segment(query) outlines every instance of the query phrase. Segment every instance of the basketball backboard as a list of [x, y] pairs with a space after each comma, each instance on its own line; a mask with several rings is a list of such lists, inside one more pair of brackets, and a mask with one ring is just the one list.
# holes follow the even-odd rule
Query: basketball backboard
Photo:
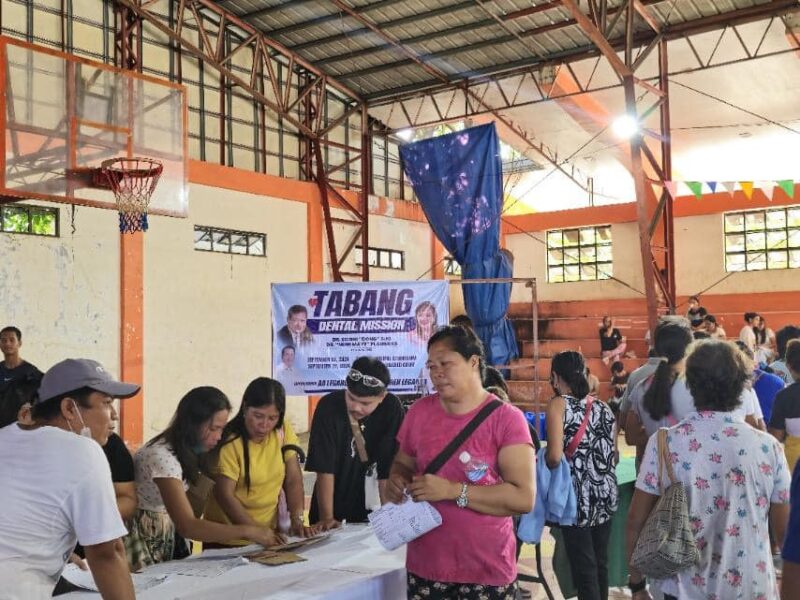
[[163, 172], [150, 202], [149, 213], [185, 217], [188, 211], [187, 114], [186, 90], [181, 85], [6, 37], [0, 36], [0, 141], [4, 146], [0, 151], [0, 201], [39, 199], [112, 209], [116, 208], [112, 191], [97, 187], [94, 174], [104, 160], [116, 157], [146, 157], [163, 163]]

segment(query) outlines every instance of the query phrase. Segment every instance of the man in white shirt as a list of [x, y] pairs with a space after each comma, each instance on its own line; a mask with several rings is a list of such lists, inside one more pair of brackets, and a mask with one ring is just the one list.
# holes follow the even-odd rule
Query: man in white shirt
[[102, 597], [118, 600], [133, 600], [135, 595], [121, 538], [127, 533], [118, 510], [108, 462], [100, 445], [106, 442], [117, 418], [112, 399], [130, 397], [138, 392], [140, 386], [115, 381], [98, 362], [85, 359], [68, 359], [53, 366], [44, 376], [32, 409], [33, 425], [12, 424], [0, 430], [0, 485], [3, 501], [0, 513], [0, 594], [4, 599], [35, 600], [50, 598], [58, 578], [77, 542], [84, 546], [87, 559]]
[[281, 363], [275, 368], [275, 377], [283, 386], [287, 394], [302, 393], [302, 390], [296, 390], [293, 382], [298, 372], [294, 369], [295, 357], [295, 347], [290, 345], [282, 348], [281, 353]]

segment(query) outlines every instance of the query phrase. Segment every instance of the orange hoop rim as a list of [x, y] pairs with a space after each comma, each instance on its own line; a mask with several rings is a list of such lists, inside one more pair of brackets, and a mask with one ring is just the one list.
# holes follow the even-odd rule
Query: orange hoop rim
[[163, 163], [154, 159], [142, 157], [115, 157], [102, 162], [100, 168], [101, 172], [113, 178], [144, 179], [150, 177], [154, 178], [160, 176], [163, 171]]

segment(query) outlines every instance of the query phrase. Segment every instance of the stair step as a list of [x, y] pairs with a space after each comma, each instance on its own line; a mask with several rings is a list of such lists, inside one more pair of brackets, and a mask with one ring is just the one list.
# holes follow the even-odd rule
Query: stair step
[[[551, 360], [548, 358], [541, 358], [537, 361], [531, 358], [523, 358], [513, 361], [509, 368], [510, 374], [510, 380], [530, 380], [547, 381], [549, 377]], [[610, 379], [610, 368], [604, 364], [600, 358], [585, 358], [586, 365], [600, 380], [607, 381]], [[625, 357], [622, 361], [629, 373], [640, 366], [646, 361], [646, 357], [630, 359]]]
[[[582, 339], [539, 339], [539, 357], [551, 357], [557, 353], [566, 350], [579, 350], [586, 358], [597, 358], [601, 357], [600, 344], [598, 337]], [[635, 352], [637, 356], [646, 356], [648, 350], [647, 343], [644, 339], [629, 338], [627, 340], [628, 350]], [[521, 353], [524, 358], [533, 358], [534, 345], [532, 341], [523, 340], [521, 343], [522, 348]]]
[[[568, 319], [546, 319], [538, 321], [538, 335], [540, 339], [589, 339], [594, 338], [599, 340], [599, 333], [600, 321], [588, 318], [584, 319], [570, 318]], [[646, 333], [648, 329], [646, 316], [621, 318], [615, 320], [615, 327], [619, 329], [622, 334], [627, 337], [644, 339]], [[532, 340], [532, 319], [515, 319], [514, 324], [515, 331], [518, 340]]]
[[[611, 314], [622, 315], [647, 315], [646, 301], [642, 299], [609, 299], [607, 300], [549, 302], [539, 302], [537, 307], [539, 318], [578, 317], [592, 317], [600, 320], [603, 316]], [[510, 304], [508, 312], [509, 317], [516, 318], [516, 317], [531, 318], [532, 310], [530, 302], [516, 302]], [[609, 312], [613, 307], [613, 313]]]

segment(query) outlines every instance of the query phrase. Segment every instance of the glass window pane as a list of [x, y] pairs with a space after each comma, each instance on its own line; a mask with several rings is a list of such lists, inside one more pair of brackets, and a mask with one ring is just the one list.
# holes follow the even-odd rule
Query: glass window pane
[[552, 266], [559, 266], [563, 264], [564, 258], [564, 252], [561, 250], [548, 250], [548, 264]]
[[800, 250], [789, 250], [789, 268], [800, 268]]
[[765, 227], [765, 212], [757, 212], [745, 213], [745, 224], [747, 231], [763, 231]]
[[612, 240], [611, 233], [611, 229], [610, 225], [605, 227], [600, 227], [596, 228], [597, 244], [606, 243], [610, 244]]
[[577, 264], [579, 261], [579, 251], [576, 247], [572, 249], [566, 250], [564, 252], [564, 264]]
[[548, 248], [560, 248], [562, 245], [562, 237], [560, 231], [550, 231], [547, 235], [547, 242]]
[[800, 207], [787, 209], [787, 225], [790, 227], [800, 227]]
[[741, 213], [734, 213], [732, 214], [726, 214], [724, 218], [726, 232], [744, 232], [744, 215]]
[[745, 271], [745, 258], [744, 254], [730, 254], [726, 256], [726, 271], [730, 272], [735, 271]]
[[597, 279], [608, 279], [613, 276], [613, 263], [601, 263], [597, 265]]
[[800, 247], [800, 229], [790, 229], [788, 232], [788, 246], [791, 247], [796, 248]]
[[554, 283], [559, 283], [564, 281], [564, 275], [562, 266], [548, 269], [548, 281]]
[[766, 225], [768, 229], [781, 229], [786, 227], [786, 214], [785, 210], [781, 209], [779, 210], [771, 210], [766, 213]]
[[596, 261], [596, 246], [591, 246], [587, 247], [581, 247], [580, 252], [580, 263], [592, 263]]
[[394, 251], [396, 252], [392, 252], [391, 257], [392, 268], [394, 269], [403, 270], [403, 256], [401, 252]]
[[265, 256], [265, 235], [252, 235], [252, 234], [248, 237], [250, 246], [248, 254], [252, 255], [259, 256]]
[[575, 282], [580, 280], [580, 266], [566, 266], [564, 269], [564, 277], [565, 281], [570, 282]]
[[767, 265], [766, 264], [766, 252], [748, 252], [747, 255], [747, 271], [756, 270], [765, 270]]
[[766, 238], [764, 232], [759, 232], [755, 233], [746, 233], [746, 250], [761, 250], [765, 249]]
[[7, 232], [28, 233], [29, 229], [29, 213], [26, 207], [5, 206], [2, 210], [2, 229]]
[[55, 236], [57, 233], [57, 210], [46, 208], [31, 208], [31, 232], [40, 235]]
[[214, 251], [219, 252], [230, 252], [230, 235], [228, 232], [220, 231], [212, 231], [212, 247]]
[[389, 251], [383, 250], [379, 250], [379, 267], [389, 268], [391, 265], [391, 261]]
[[572, 230], [563, 230], [564, 247], [574, 247], [579, 245], [580, 234], [578, 229]]
[[581, 265], [581, 280], [597, 280], [597, 268], [593, 265]]
[[368, 248], [368, 266], [378, 266], [378, 251], [372, 248]]
[[612, 262], [612, 246], [597, 246], [597, 258], [598, 262]]
[[198, 250], [211, 250], [211, 236], [210, 232], [206, 229], [202, 228], [195, 228], [195, 235], [194, 248]]
[[767, 233], [767, 249], [781, 249], [786, 248], [786, 230], [780, 231], [772, 231]]
[[745, 240], [744, 235], [736, 234], [728, 234], [725, 238], [726, 244], [725, 248], [726, 252], [739, 252], [744, 251], [745, 247]]
[[582, 246], [587, 245], [593, 245], [595, 242], [595, 232], [594, 228], [586, 228], [580, 230], [580, 243]]
[[768, 254], [768, 269], [784, 269], [788, 267], [788, 259], [786, 251], [770, 251]]
[[237, 234], [233, 234], [231, 241], [231, 252], [234, 254], [247, 254], [248, 246], [247, 235]]

